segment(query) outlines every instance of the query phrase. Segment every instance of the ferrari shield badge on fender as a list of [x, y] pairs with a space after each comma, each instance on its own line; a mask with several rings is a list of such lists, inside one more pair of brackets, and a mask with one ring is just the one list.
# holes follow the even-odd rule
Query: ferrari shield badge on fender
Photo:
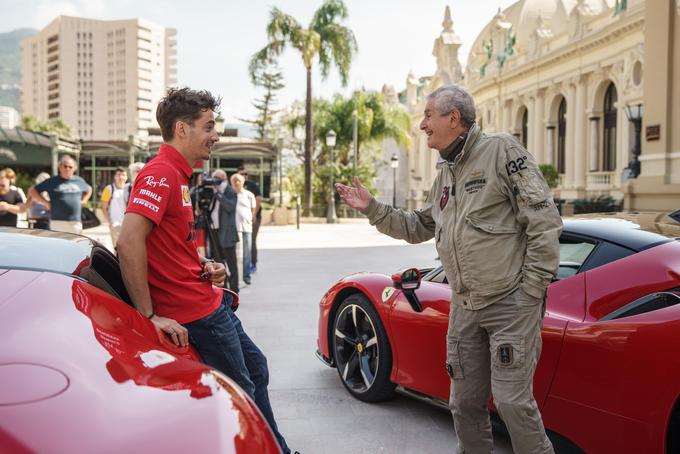
[[382, 301], [385, 302], [391, 297], [395, 290], [393, 287], [385, 287], [385, 288], [382, 293]]
[[445, 186], [443, 189], [442, 194], [440, 200], [440, 210], [444, 211], [443, 210], [447, 204], [449, 199], [449, 186]]

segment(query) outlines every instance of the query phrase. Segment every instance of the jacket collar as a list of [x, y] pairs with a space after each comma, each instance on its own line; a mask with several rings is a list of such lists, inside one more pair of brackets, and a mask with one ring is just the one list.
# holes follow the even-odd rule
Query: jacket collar
[[187, 179], [190, 179], [193, 174], [193, 170], [184, 157], [180, 153], [180, 152], [170, 145], [166, 144], [162, 144], [159, 149], [158, 157], [164, 160], [169, 162], [183, 173]]

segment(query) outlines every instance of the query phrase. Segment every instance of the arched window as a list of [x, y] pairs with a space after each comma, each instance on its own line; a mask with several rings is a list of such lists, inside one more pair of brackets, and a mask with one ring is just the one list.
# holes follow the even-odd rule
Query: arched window
[[616, 108], [617, 98], [617, 92], [613, 83], [610, 83], [605, 93], [603, 109], [604, 114], [603, 149], [603, 170], [608, 171], [612, 171], [616, 169], [616, 158], [617, 112]]
[[521, 141], [524, 147], [527, 148], [528, 140], [528, 111], [525, 107], [523, 113], [521, 122], [522, 130]]
[[563, 97], [559, 105], [557, 121], [558, 125], [557, 130], [557, 167], [558, 173], [563, 174], [565, 173], [565, 160], [566, 138], [566, 112], [567, 105], [566, 101]]

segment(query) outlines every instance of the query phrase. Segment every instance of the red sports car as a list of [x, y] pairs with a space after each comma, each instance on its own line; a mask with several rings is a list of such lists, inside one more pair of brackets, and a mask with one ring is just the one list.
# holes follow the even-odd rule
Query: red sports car
[[238, 386], [225, 376], [203, 364], [194, 349], [177, 347], [147, 319], [129, 305], [129, 297], [122, 282], [118, 261], [105, 247], [82, 236], [39, 230], [0, 228], [0, 453], [109, 453], [143, 452], [172, 453], [280, 453], [278, 446], [266, 422], [255, 405]]
[[[565, 221], [560, 241], [560, 266], [558, 276], [548, 289], [547, 310], [542, 329], [543, 347], [534, 380], [535, 396], [552, 439], [569, 452], [604, 453], [678, 453], [680, 449], [680, 244], [680, 224], [666, 215], [646, 213], [575, 217]], [[341, 279], [321, 298], [317, 356], [327, 364], [337, 368], [343, 385], [356, 398], [370, 402], [389, 398], [395, 390], [445, 405], [448, 398], [450, 381], [445, 368], [446, 338], [451, 292], [442, 267], [429, 270], [410, 269], [392, 276], [370, 273], [360, 273]]]

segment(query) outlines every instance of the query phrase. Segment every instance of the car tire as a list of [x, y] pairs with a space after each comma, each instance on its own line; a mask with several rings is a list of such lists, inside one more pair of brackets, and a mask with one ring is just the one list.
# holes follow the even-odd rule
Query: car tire
[[348, 297], [340, 304], [333, 320], [332, 331], [332, 337], [333, 353], [337, 369], [342, 382], [349, 393], [358, 399], [367, 402], [377, 402], [391, 398], [394, 394], [395, 385], [389, 381], [392, 365], [392, 353], [388, 338], [380, 318], [375, 308], [363, 294], [355, 294]]

